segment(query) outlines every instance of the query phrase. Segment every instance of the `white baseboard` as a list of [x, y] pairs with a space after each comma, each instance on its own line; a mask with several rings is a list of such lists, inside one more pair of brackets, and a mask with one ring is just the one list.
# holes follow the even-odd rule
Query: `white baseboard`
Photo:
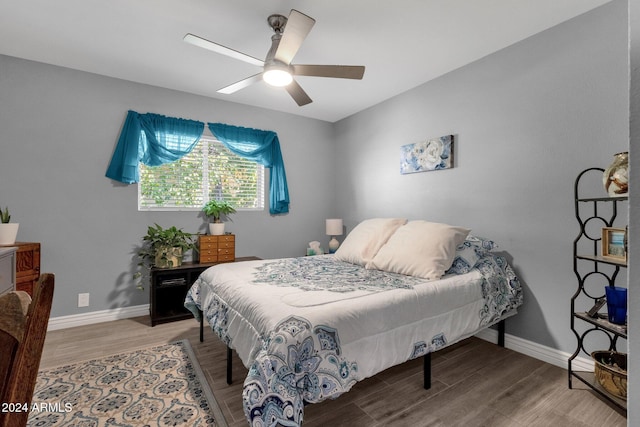
[[48, 326], [48, 330], [54, 330], [65, 329], [80, 326], [105, 322], [122, 319], [149, 315], [149, 304], [104, 310], [80, 314], [56, 317], [49, 320]]
[[[571, 354], [511, 335], [505, 333], [505, 347], [512, 350], [556, 366], [566, 369], [568, 368], [568, 360]], [[576, 357], [572, 363], [572, 368], [577, 371], [594, 371], [594, 364], [592, 359], [583, 357]], [[488, 328], [476, 334], [477, 337], [496, 344], [498, 340], [498, 331], [492, 328]]]
[[[56, 330], [122, 319], [149, 315], [149, 304], [128, 307], [50, 318], [47, 330]], [[543, 361], [567, 370], [567, 362], [571, 354], [507, 334], [505, 334], [505, 347], [512, 350]], [[578, 357], [573, 362], [573, 368], [578, 371], [594, 371], [594, 365], [590, 358]], [[477, 337], [489, 342], [497, 343], [498, 333], [496, 329], [488, 328], [476, 334]]]

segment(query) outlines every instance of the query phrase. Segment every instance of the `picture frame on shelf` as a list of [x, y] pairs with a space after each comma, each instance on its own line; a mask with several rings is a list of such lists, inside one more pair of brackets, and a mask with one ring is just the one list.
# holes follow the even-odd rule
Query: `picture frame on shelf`
[[603, 257], [624, 261], [626, 261], [627, 255], [627, 228], [602, 227], [601, 248], [601, 253]]

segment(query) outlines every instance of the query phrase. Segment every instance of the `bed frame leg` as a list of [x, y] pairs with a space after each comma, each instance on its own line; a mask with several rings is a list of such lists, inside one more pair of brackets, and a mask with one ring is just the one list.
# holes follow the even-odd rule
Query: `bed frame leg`
[[498, 345], [501, 347], [505, 347], [505, 318], [498, 323]]
[[232, 349], [229, 347], [227, 347], [227, 376], [226, 380], [228, 385], [232, 385]]
[[431, 353], [426, 353], [423, 358], [424, 362], [423, 373], [423, 379], [424, 389], [428, 390], [429, 389], [431, 388]]
[[[228, 385], [232, 385], [232, 349], [227, 346], [227, 367], [226, 380]], [[202, 310], [198, 310], [200, 316], [199, 327], [199, 336], [200, 342], [203, 342], [204, 337], [203, 336], [203, 329], [204, 319]]]
[[[424, 389], [429, 390], [431, 387], [431, 353], [427, 353], [423, 358], [424, 363], [423, 370], [423, 377]], [[505, 318], [498, 323], [498, 345], [501, 347], [505, 347]]]

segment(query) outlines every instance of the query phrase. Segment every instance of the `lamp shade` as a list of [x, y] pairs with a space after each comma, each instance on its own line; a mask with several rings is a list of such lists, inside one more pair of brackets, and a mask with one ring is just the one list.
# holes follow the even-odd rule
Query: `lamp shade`
[[343, 234], [343, 220], [341, 219], [326, 219], [326, 235], [333, 236], [338, 236]]

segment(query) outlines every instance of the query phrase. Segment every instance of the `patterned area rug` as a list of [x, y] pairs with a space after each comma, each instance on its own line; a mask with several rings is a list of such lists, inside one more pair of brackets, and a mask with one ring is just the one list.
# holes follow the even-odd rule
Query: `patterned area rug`
[[60, 426], [92, 427], [97, 426], [205, 426], [227, 427], [224, 417], [208, 385], [188, 340], [183, 340], [174, 343], [147, 348], [70, 365], [39, 371], [28, 423], [29, 427]]

